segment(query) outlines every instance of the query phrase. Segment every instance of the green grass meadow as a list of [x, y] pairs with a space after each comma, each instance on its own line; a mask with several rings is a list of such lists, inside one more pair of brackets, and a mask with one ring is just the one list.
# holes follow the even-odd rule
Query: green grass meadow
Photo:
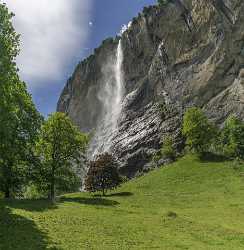
[[205, 250], [221, 250], [228, 249], [233, 250], [244, 249], [244, 167], [239, 166], [235, 167], [232, 162], [216, 161], [200, 161], [196, 156], [186, 156], [170, 166], [155, 170], [141, 177], [128, 182], [114, 192], [105, 197], [101, 197], [83, 193], [71, 194], [60, 197], [55, 206], [44, 200], [13, 200], [6, 201], [0, 200], [0, 250], [55, 249], [75, 250], [80, 249], [97, 249], [101, 250], [114, 249], [159, 249], [166, 250], [182, 249]]

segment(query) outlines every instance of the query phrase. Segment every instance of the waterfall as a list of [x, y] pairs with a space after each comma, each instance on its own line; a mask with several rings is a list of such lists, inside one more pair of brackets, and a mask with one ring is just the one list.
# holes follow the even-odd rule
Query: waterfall
[[124, 93], [124, 86], [123, 63], [123, 52], [122, 43], [120, 39], [117, 47], [116, 54], [115, 58], [103, 67], [107, 69], [104, 72], [104, 80], [103, 78], [101, 89], [98, 94], [98, 97], [103, 107], [103, 111], [101, 117], [101, 119], [99, 123], [90, 146], [90, 158], [94, 158], [98, 154], [105, 152], [111, 152], [112, 140], [114, 136], [117, 131], [118, 126], [118, 122], [121, 112], [122, 108], [122, 104]]

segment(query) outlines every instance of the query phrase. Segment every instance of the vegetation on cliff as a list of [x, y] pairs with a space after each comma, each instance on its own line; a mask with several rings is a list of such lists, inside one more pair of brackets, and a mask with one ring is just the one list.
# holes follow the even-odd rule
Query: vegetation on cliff
[[210, 150], [211, 143], [216, 139], [216, 130], [213, 124], [209, 121], [207, 117], [201, 109], [194, 107], [187, 110], [184, 115], [183, 122], [183, 127], [182, 132], [183, 134], [186, 138], [186, 144], [189, 148], [191, 150], [197, 153], [202, 153]]

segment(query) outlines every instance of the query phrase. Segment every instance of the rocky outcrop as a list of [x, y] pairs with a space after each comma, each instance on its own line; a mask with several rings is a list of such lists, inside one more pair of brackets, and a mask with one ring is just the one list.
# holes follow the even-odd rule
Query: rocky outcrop
[[[178, 0], [172, 0], [162, 7], [156, 6], [148, 7], [135, 19], [121, 37], [124, 56], [123, 66], [125, 87], [125, 95], [123, 103], [123, 109], [119, 121], [118, 132], [114, 134], [112, 151], [120, 161], [120, 171], [130, 177], [135, 175], [139, 170], [151, 168], [150, 162], [152, 155], [160, 146], [169, 133], [175, 138], [175, 145], [179, 150], [182, 146], [181, 129], [181, 122], [183, 113], [186, 108], [195, 105], [204, 109], [209, 117], [217, 123], [222, 124], [227, 117], [233, 113], [244, 119], [244, 0], [185, 0], [183, 9]], [[96, 129], [101, 119], [102, 108], [101, 101], [98, 97], [98, 92], [103, 86], [104, 66], [108, 60], [113, 60], [119, 39], [119, 38], [105, 40], [100, 48], [96, 49], [94, 54], [79, 64], [64, 89], [58, 103], [58, 111], [66, 112], [83, 131], [91, 131]]]

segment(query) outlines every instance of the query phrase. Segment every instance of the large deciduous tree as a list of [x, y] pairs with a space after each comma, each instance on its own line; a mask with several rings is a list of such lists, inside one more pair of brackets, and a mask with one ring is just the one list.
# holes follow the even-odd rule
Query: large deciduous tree
[[79, 131], [78, 127], [74, 126], [69, 118], [63, 113], [58, 112], [49, 116], [42, 126], [39, 138], [36, 145], [36, 151], [41, 161], [39, 175], [39, 182], [38, 180], [39, 187], [49, 192], [49, 198], [53, 201], [55, 201], [55, 195], [56, 191], [73, 191], [81, 184], [81, 180], [79, 174], [81, 170], [80, 168], [88, 142], [88, 136]]
[[18, 70], [16, 66], [15, 59], [19, 52], [19, 36], [15, 31], [11, 22], [13, 14], [9, 12], [5, 4], [0, 3], [0, 190], [5, 193], [5, 197], [8, 198], [20, 190], [25, 182], [28, 168], [27, 168], [33, 158], [32, 150], [36, 136], [42, 120], [33, 103], [30, 95], [28, 94], [25, 83], [21, 82], [18, 75]]

